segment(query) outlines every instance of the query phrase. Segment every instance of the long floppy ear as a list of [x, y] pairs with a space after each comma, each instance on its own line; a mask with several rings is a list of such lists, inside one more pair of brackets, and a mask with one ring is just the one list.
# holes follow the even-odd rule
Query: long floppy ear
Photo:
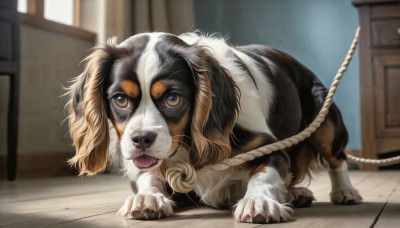
[[193, 71], [195, 83], [197, 87], [191, 128], [192, 140], [192, 146], [195, 151], [192, 161], [195, 167], [200, 167], [205, 165], [214, 164], [231, 156], [231, 149], [230, 140], [233, 128], [238, 114], [240, 93], [228, 70], [223, 67], [215, 58], [213, 58], [207, 48], [195, 44], [188, 48], [188, 54], [183, 56]]
[[96, 47], [94, 52], [87, 57], [84, 61], [86, 62], [85, 68], [82, 74], [75, 78], [67, 93], [69, 100], [67, 104], [67, 108], [69, 113], [69, 129], [76, 151], [75, 156], [68, 161], [70, 165], [77, 166], [81, 174], [93, 175], [102, 170], [106, 167], [108, 154], [109, 138], [109, 128], [107, 120], [107, 109], [103, 91], [103, 83], [110, 67], [113, 61], [113, 52], [116, 48], [116, 39], [109, 39], [105, 45]]

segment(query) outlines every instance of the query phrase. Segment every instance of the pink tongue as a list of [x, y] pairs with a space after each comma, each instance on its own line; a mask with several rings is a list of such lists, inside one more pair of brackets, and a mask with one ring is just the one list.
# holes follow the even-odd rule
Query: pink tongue
[[151, 166], [158, 161], [157, 160], [157, 159], [153, 157], [146, 155], [142, 155], [142, 156], [135, 158], [134, 161], [137, 167], [142, 168], [147, 168]]

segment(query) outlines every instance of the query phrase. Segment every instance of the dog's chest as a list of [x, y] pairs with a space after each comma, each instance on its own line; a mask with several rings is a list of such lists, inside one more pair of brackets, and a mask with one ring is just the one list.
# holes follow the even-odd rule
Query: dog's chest
[[[243, 197], [246, 191], [246, 189], [250, 176], [249, 171], [236, 167], [232, 167], [225, 170], [216, 172], [198, 172], [196, 184], [194, 190], [199, 197], [201, 198], [202, 202], [209, 206], [217, 208], [230, 207], [237, 203], [237, 201]], [[188, 152], [182, 146], [177, 152], [170, 160], [166, 161], [167, 166], [171, 165], [174, 161], [182, 161], [190, 163]]]
[[196, 185], [194, 190], [201, 198], [202, 202], [208, 205], [216, 208], [229, 207], [233, 206], [240, 199], [244, 196], [249, 178], [248, 171], [244, 170], [240, 170], [235, 167], [226, 170], [217, 172], [201, 173], [198, 174]]

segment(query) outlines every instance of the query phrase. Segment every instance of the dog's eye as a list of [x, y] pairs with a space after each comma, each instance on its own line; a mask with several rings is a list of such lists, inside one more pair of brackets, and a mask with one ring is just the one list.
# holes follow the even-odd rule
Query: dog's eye
[[174, 93], [170, 94], [169, 93], [166, 97], [165, 102], [167, 106], [172, 108], [176, 107], [181, 103], [182, 97], [181, 95]]
[[129, 102], [127, 98], [125, 96], [121, 95], [118, 95], [113, 98], [113, 100], [114, 104], [119, 108], [127, 108], [129, 104]]

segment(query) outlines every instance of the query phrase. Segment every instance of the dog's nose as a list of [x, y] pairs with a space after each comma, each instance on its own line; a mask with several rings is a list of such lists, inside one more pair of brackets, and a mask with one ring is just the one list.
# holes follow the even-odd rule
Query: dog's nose
[[142, 131], [134, 134], [132, 138], [133, 143], [137, 148], [144, 149], [149, 148], [154, 142], [157, 136], [157, 133], [148, 131]]

